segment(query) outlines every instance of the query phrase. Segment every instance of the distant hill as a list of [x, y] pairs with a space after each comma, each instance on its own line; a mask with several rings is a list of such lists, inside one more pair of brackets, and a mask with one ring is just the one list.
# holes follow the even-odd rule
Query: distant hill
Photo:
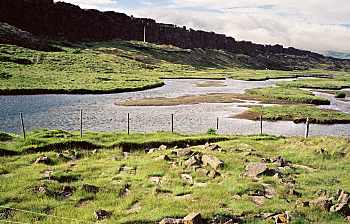
[[350, 52], [341, 52], [331, 51], [327, 51], [325, 54], [325, 56], [332, 57], [340, 59], [350, 59]]
[[128, 40], [143, 40], [144, 36], [144, 28], [146, 31], [146, 40], [151, 43], [171, 45], [185, 49], [216, 49], [225, 51], [243, 58], [242, 64], [247, 64], [254, 68], [263, 69], [288, 70], [319, 68], [337, 70], [350, 68], [350, 61], [331, 58], [328, 58], [320, 54], [308, 51], [296, 49], [291, 47], [287, 48], [280, 45], [267, 45], [257, 44], [247, 41], [236, 41], [234, 38], [212, 32], [199, 31], [170, 24], [157, 23], [154, 19], [138, 18], [115, 12], [103, 12], [92, 9], [82, 9], [78, 6], [62, 2], [55, 2], [52, 0], [0, 0], [0, 22], [7, 23], [24, 31], [27, 31], [36, 36], [41, 38], [59, 41], [81, 42], [94, 41], [106, 41], [115, 39]]

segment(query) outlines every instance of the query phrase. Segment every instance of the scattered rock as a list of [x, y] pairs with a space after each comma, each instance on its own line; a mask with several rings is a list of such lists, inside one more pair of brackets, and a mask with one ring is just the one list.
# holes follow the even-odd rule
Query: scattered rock
[[217, 144], [212, 144], [206, 143], [204, 147], [206, 150], [213, 151], [217, 151], [221, 152], [222, 150], [222, 148]]
[[95, 211], [95, 216], [97, 220], [103, 220], [111, 217], [112, 216], [112, 212], [111, 212], [104, 210], [99, 210]]
[[338, 193], [338, 198], [337, 203], [330, 208], [330, 212], [334, 212], [339, 213], [347, 217], [348, 216], [350, 216], [350, 198], [349, 193], [346, 192], [342, 190], [341, 189]]
[[256, 205], [261, 206], [265, 203], [265, 197], [263, 196], [251, 196], [251, 199]]
[[243, 198], [239, 195], [234, 195], [232, 198], [235, 200], [239, 200]]
[[203, 168], [200, 168], [196, 169], [197, 174], [199, 174], [201, 176], [206, 176], [210, 173], [209, 172], [207, 169]]
[[294, 189], [289, 189], [289, 190], [288, 194], [291, 195], [299, 197], [303, 196], [301, 195], [303, 194], [299, 192]]
[[192, 194], [184, 194], [182, 195], [177, 195], [175, 198], [178, 200], [188, 200], [192, 199]]
[[53, 170], [45, 170], [42, 175], [43, 178], [46, 179], [50, 180], [53, 174]]
[[280, 172], [274, 169], [269, 169], [265, 163], [252, 163], [246, 167], [246, 170], [245, 175], [252, 178], [256, 178], [262, 175], [271, 176], [273, 176], [280, 173]]
[[74, 194], [75, 189], [74, 187], [68, 186], [64, 186], [63, 189], [59, 194], [61, 196], [65, 198], [72, 196], [73, 192]]
[[187, 160], [185, 162], [185, 166], [189, 167], [191, 166], [200, 165], [201, 163], [200, 159], [199, 161], [198, 158], [196, 156], [192, 156]]
[[270, 199], [276, 196], [276, 194], [277, 194], [275, 189], [274, 189], [272, 185], [268, 184], [263, 184], [264, 190], [264, 196], [269, 199]]
[[264, 163], [254, 163], [256, 164], [251, 164], [246, 167], [246, 172], [245, 174], [246, 176], [254, 178], [257, 177], [265, 172], [268, 168], [266, 164]]
[[52, 160], [48, 157], [46, 156], [42, 156], [38, 158], [37, 158], [35, 162], [35, 164], [44, 164], [48, 165], [52, 164]]
[[314, 200], [310, 201], [310, 205], [317, 207], [318, 207], [324, 210], [329, 211], [332, 205], [332, 199], [327, 197], [324, 193], [323, 195], [322, 195], [318, 198]]
[[157, 149], [161, 151], [168, 149], [167, 148], [167, 146], [166, 145], [162, 145]]
[[286, 213], [276, 215], [274, 218], [275, 218], [275, 224], [289, 224], [289, 218], [290, 220], [288, 212], [284, 212]]
[[119, 173], [124, 172], [131, 174], [136, 175], [136, 167], [129, 167], [125, 165], [123, 165], [119, 168], [118, 172], [119, 170]]
[[126, 159], [128, 158], [130, 153], [128, 152], [123, 152], [123, 156], [125, 160]]
[[224, 163], [224, 162], [213, 156], [205, 155], [202, 156], [202, 161], [204, 166], [210, 165], [214, 170], [216, 170], [223, 167]]
[[220, 215], [222, 214], [214, 216], [211, 220], [208, 221], [209, 224], [231, 224], [242, 223], [242, 220], [239, 218], [234, 216], [224, 215]]
[[185, 217], [184, 217], [183, 221], [184, 219], [184, 224], [202, 224], [203, 222], [202, 217], [201, 219], [201, 214], [199, 213], [192, 213], [190, 214]]
[[150, 154], [155, 152], [159, 149], [155, 148], [150, 148], [152, 149], [146, 150], [147, 153]]
[[193, 185], [194, 183], [192, 176], [188, 174], [181, 174], [181, 177], [182, 179], [186, 184]]
[[161, 224], [184, 224], [184, 221], [182, 219], [166, 218], [164, 219], [160, 222], [158, 223]]
[[92, 185], [87, 184], [83, 184], [82, 189], [83, 190], [88, 193], [92, 193], [95, 194], [99, 192], [99, 187]]
[[191, 149], [190, 148], [187, 148], [183, 149], [179, 149], [175, 151], [172, 152], [174, 153], [179, 157], [183, 157], [191, 155], [193, 153]]
[[279, 156], [277, 157], [274, 159], [273, 158], [273, 162], [277, 164], [278, 167], [285, 167], [289, 165], [291, 163], [283, 158], [284, 157]]
[[129, 184], [125, 184], [120, 190], [119, 193], [119, 197], [124, 197], [128, 195], [130, 191], [130, 185]]
[[38, 193], [46, 194], [48, 191], [48, 189], [44, 186], [39, 186], [37, 190]]
[[222, 175], [218, 172], [214, 170], [212, 170], [208, 173], [208, 177], [210, 178], [214, 178], [213, 179], [219, 176], [220, 176]]
[[158, 185], [159, 185], [161, 181], [161, 177], [157, 176], [153, 176], [149, 178], [150, 181]]

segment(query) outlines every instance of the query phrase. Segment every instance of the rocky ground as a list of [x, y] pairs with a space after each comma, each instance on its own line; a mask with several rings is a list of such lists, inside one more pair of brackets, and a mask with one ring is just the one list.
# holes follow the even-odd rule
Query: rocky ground
[[[68, 139], [74, 138], [79, 133], [57, 132], [40, 132], [41, 139], [31, 133], [25, 142], [10, 135], [2, 135], [1, 147], [14, 144], [27, 150], [19, 151], [17, 155], [2, 156], [0, 170], [0, 218], [5, 221], [24, 222], [60, 223], [62, 217], [75, 221], [111, 223], [220, 223], [346, 223], [350, 216], [349, 197], [350, 184], [348, 180], [349, 164], [349, 146], [348, 139], [319, 137], [307, 139], [266, 136], [232, 136], [219, 143], [193, 143], [184, 144], [175, 136], [168, 135], [167, 141], [159, 140], [154, 145], [156, 135], [144, 136], [145, 144], [140, 143], [137, 152], [124, 145], [123, 149], [110, 147], [106, 148], [88, 147]], [[127, 135], [115, 135], [108, 133], [90, 133], [87, 138], [108, 144], [119, 139], [127, 139]], [[43, 143], [43, 138], [56, 139], [65, 139], [66, 147], [55, 143]], [[129, 136], [131, 140], [137, 136]], [[39, 146], [41, 143], [48, 147]]]

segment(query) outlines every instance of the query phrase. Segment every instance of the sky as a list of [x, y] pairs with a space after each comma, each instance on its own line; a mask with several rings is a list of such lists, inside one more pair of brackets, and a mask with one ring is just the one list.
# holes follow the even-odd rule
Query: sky
[[225, 34], [233, 37], [237, 40], [247, 40], [263, 44], [281, 44], [287, 47], [291, 46], [297, 48], [321, 52], [329, 51], [350, 52], [350, 0], [161, 0], [63, 0], [63, 1], [78, 5], [82, 8], [92, 8], [104, 11], [116, 11], [121, 12], [138, 17], [152, 18], [159, 22], [176, 24], [180, 26]]

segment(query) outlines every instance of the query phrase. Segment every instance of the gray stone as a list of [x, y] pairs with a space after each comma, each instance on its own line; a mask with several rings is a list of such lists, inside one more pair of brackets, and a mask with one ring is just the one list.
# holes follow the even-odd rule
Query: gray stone
[[179, 149], [173, 152], [179, 157], [182, 157], [191, 155], [193, 153], [191, 149], [190, 148], [187, 148], [183, 149]]
[[203, 222], [202, 218], [200, 213], [192, 213], [190, 214], [185, 217], [184, 216], [183, 222], [184, 220], [184, 224], [202, 224]]
[[213, 156], [205, 155], [202, 156], [202, 161], [204, 166], [210, 165], [214, 170], [216, 170], [222, 167], [223, 167], [224, 163], [224, 162]]
[[186, 184], [193, 185], [194, 183], [192, 176], [188, 174], [181, 174], [181, 177], [182, 179]]
[[35, 164], [44, 164], [48, 165], [52, 164], [52, 160], [48, 157], [46, 156], [42, 156], [38, 158], [37, 158], [35, 162]]
[[95, 216], [97, 220], [103, 220], [111, 217], [112, 216], [112, 212], [111, 212], [104, 210], [99, 210], [95, 211]]

